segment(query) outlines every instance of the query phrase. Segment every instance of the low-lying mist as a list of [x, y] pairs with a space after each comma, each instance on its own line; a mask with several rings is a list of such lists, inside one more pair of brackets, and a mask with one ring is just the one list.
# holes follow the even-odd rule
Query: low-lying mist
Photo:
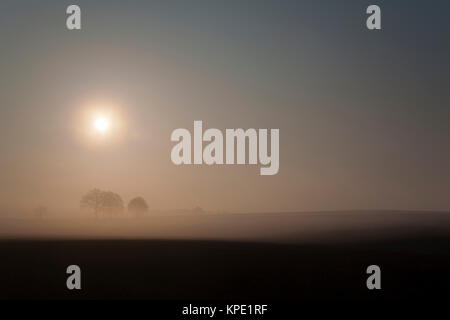
[[316, 242], [366, 241], [423, 234], [437, 236], [450, 236], [450, 212], [370, 211], [278, 213], [251, 213], [243, 214], [172, 211], [174, 212], [153, 212], [141, 217], [133, 217], [129, 215], [96, 218], [92, 216], [67, 214], [63, 218], [40, 216], [16, 216], [3, 214], [0, 218], [0, 239], [43, 239], [47, 238], [72, 239], [181, 239], [199, 240], [208, 239], [295, 243]]

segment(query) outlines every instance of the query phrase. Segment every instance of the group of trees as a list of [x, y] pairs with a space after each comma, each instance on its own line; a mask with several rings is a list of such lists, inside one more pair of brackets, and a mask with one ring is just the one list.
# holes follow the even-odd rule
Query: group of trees
[[[83, 196], [80, 202], [80, 206], [85, 209], [89, 209], [93, 211], [95, 216], [99, 218], [99, 215], [113, 216], [122, 213], [124, 210], [124, 203], [120, 195], [110, 191], [105, 191], [97, 189], [93, 189]], [[145, 200], [141, 197], [136, 197], [129, 201], [127, 208], [129, 212], [138, 217], [143, 216], [148, 210], [148, 206]]]

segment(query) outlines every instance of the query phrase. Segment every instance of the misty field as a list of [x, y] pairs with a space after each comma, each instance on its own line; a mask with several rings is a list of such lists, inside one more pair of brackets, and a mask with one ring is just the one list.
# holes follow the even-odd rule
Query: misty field
[[[1, 298], [132, 298], [157, 299], [210, 299], [349, 298], [361, 299], [445, 298], [450, 281], [450, 214], [443, 212], [323, 212], [309, 213], [156, 215], [135, 219], [24, 219], [2, 218], [0, 226], [0, 270]], [[77, 263], [83, 271], [82, 290], [78, 292], [66, 290], [66, 266]], [[369, 291], [366, 287], [366, 267], [372, 264], [380, 265], [382, 272], [382, 291]]]

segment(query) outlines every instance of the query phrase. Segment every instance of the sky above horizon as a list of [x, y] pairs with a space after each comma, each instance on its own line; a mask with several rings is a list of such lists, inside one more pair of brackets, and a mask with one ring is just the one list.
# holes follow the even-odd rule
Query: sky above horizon
[[[66, 30], [66, 9], [70, 1], [39, 1], [7, 0], [0, 3], [0, 207], [31, 208], [40, 205], [62, 209], [78, 209], [80, 197], [90, 189], [97, 188], [115, 191], [127, 201], [136, 196], [143, 196], [154, 210], [201, 207], [209, 210], [255, 212], [365, 209], [450, 210], [450, 58], [450, 2], [443, 1], [376, 1], [382, 11], [382, 31], [368, 31], [365, 26], [367, 1], [82, 1], [75, 1], [82, 9], [82, 31]], [[202, 120], [207, 128], [280, 128], [280, 170], [276, 176], [260, 176], [259, 165], [176, 166], [170, 161], [171, 132], [179, 127], [193, 130], [193, 120]], [[121, 126], [109, 140], [100, 142], [87, 136], [83, 121], [86, 111], [98, 106], [111, 110]]]

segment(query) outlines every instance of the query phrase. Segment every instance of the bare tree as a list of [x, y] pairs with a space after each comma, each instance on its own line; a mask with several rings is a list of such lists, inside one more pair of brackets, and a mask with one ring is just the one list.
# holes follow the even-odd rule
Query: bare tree
[[97, 189], [93, 189], [83, 196], [80, 202], [81, 209], [82, 208], [92, 209], [96, 217], [101, 213], [111, 216], [118, 213], [122, 212], [124, 207], [122, 198], [117, 194], [113, 192], [109, 191], [104, 191]]

